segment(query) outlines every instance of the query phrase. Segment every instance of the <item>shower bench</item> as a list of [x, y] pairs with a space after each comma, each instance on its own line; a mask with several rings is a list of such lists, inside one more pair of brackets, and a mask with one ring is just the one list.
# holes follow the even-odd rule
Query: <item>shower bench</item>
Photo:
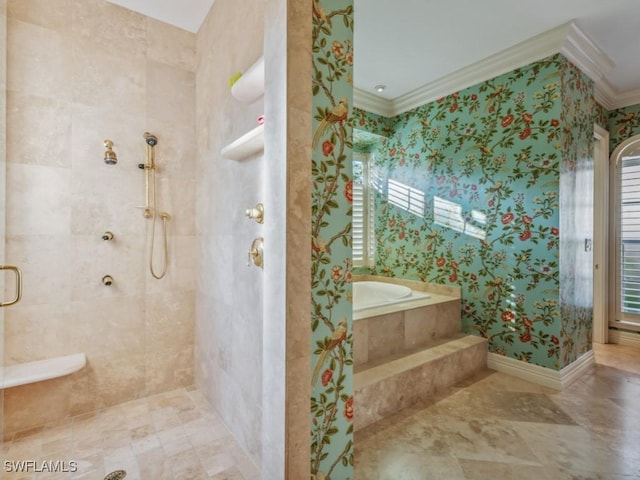
[[48, 359], [18, 364], [4, 367], [0, 380], [0, 389], [4, 389], [51, 379], [75, 373], [86, 365], [86, 357], [85, 353], [78, 353], [69, 355], [56, 357]]

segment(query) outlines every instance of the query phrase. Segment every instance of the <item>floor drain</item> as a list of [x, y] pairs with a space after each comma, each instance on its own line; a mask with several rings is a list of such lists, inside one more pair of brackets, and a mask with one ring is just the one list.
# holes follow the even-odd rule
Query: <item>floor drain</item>
[[127, 474], [125, 470], [117, 470], [107, 474], [104, 478], [104, 480], [121, 480], [125, 478]]

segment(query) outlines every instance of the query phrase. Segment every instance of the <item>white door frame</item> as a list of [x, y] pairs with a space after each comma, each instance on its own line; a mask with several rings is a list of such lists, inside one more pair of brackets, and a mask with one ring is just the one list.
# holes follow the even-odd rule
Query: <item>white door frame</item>
[[609, 177], [610, 173], [609, 162], [609, 132], [598, 125], [594, 123], [594, 193], [593, 254], [593, 343], [608, 343], [608, 290], [607, 285], [609, 261], [608, 257], [609, 233]]

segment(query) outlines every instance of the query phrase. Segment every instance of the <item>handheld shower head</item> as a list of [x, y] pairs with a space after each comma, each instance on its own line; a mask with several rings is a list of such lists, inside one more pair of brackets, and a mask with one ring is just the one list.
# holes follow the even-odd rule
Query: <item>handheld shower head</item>
[[158, 144], [158, 140], [156, 136], [148, 132], [145, 132], [143, 136], [144, 136], [146, 142], [149, 146], [153, 147]]

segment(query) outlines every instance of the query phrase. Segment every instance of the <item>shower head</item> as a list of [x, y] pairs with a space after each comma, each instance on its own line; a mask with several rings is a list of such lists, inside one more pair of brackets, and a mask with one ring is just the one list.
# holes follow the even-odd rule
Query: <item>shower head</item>
[[153, 147], [158, 144], [158, 140], [156, 136], [148, 132], [145, 132], [143, 136], [144, 136], [146, 142], [149, 146]]

